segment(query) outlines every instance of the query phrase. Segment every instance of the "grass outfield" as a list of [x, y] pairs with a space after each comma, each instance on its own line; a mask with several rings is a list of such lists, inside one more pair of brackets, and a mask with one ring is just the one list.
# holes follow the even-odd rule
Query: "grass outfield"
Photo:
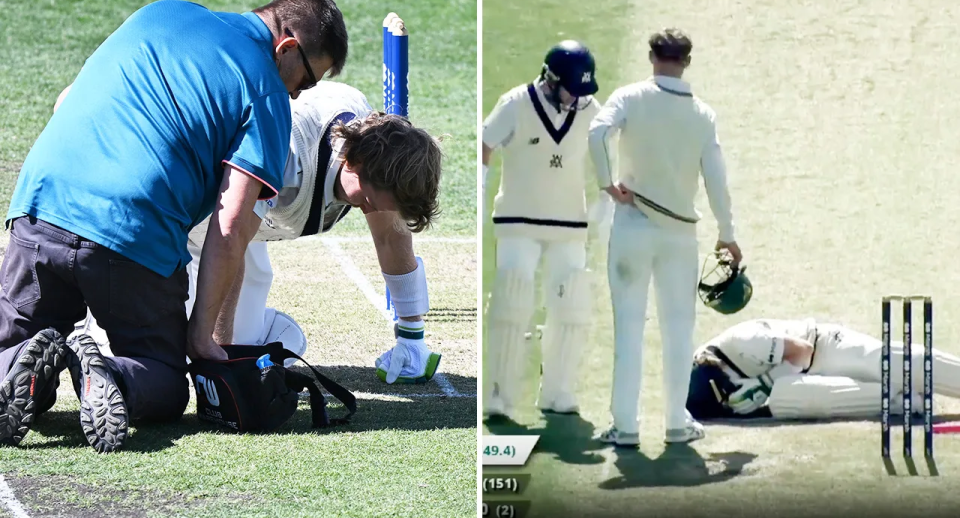
[[[936, 0], [915, 8], [882, 1], [791, 2], [783, 1], [702, 3], [686, 0], [664, 3], [605, 0], [590, 7], [599, 13], [577, 17], [579, 3], [541, 0], [522, 4], [491, 0], [484, 4], [483, 108], [487, 115], [502, 92], [534, 77], [548, 45], [566, 37], [585, 40], [597, 56], [601, 102], [618, 86], [648, 77], [646, 38], [664, 25], [686, 29], [694, 40], [693, 63], [687, 77], [698, 94], [716, 109], [729, 171], [740, 244], [756, 291], [747, 309], [728, 318], [699, 306], [695, 337], [699, 344], [738, 321], [762, 317], [787, 318], [814, 317], [880, 335], [880, 297], [895, 293], [922, 293], [934, 296], [935, 347], [960, 355], [960, 306], [956, 224], [960, 217], [960, 178], [953, 169], [960, 150], [960, 101], [952, 93], [960, 82], [957, 67], [945, 66], [960, 57], [952, 45], [960, 18], [957, 4]], [[664, 449], [660, 339], [655, 307], [649, 307], [643, 370], [643, 422], [640, 452], [609, 448], [591, 440], [591, 435], [608, 425], [613, 355], [613, 331], [603, 246], [593, 240], [589, 260], [596, 273], [596, 320], [582, 372], [581, 417], [545, 417], [534, 410], [538, 353], [531, 356], [527, 389], [531, 404], [514, 426], [485, 426], [485, 432], [542, 434], [538, 451], [520, 472], [533, 475], [523, 499], [533, 499], [530, 516], [548, 516], [557, 509], [579, 516], [663, 515], [706, 516], [776, 515], [825, 516], [877, 509], [902, 516], [955, 516], [959, 503], [960, 441], [951, 436], [936, 436], [936, 478], [922, 460], [922, 429], [914, 431], [917, 476], [911, 476], [903, 459], [894, 458], [895, 476], [889, 476], [879, 456], [879, 423], [874, 421], [792, 424], [708, 425], [707, 438], [688, 447]], [[697, 204], [706, 217], [699, 227], [702, 254], [716, 241], [716, 226], [702, 189]], [[483, 288], [488, 294], [494, 275], [494, 243], [485, 222]], [[960, 419], [958, 401], [936, 396], [935, 408], [941, 419]], [[902, 441], [898, 426], [893, 431], [894, 450], [899, 453]], [[485, 474], [510, 470], [487, 468]], [[902, 330], [895, 317], [895, 336]]]
[[[40, 417], [20, 448], [0, 448], [0, 516], [224, 516], [474, 516], [476, 512], [476, 173], [476, 4], [468, 0], [430, 0], [402, 6], [376, 0], [361, 4], [340, 3], [350, 32], [350, 55], [341, 80], [362, 89], [374, 107], [382, 105], [381, 60], [381, 22], [387, 13], [396, 9], [410, 31], [410, 119], [433, 134], [444, 135], [445, 166], [441, 197], [443, 212], [435, 227], [414, 240], [426, 267], [433, 311], [426, 317], [429, 346], [443, 355], [440, 381], [418, 386], [387, 386], [375, 378], [373, 360], [394, 341], [383, 311], [383, 283], [362, 215], [353, 213], [327, 237], [269, 244], [275, 277], [269, 304], [290, 314], [301, 324], [309, 340], [307, 359], [357, 394], [359, 410], [349, 426], [321, 431], [310, 430], [307, 405], [276, 434], [257, 436], [232, 435], [197, 420], [193, 401], [178, 425], [136, 425], [122, 452], [100, 456], [87, 446], [79, 426], [76, 398], [63, 384], [55, 409]], [[7, 44], [0, 50], [0, 185], [0, 211], [5, 213], [21, 162], [50, 115], [55, 100], [99, 43], [143, 2], [125, 0], [54, 2], [0, 1], [5, 17], [0, 32]], [[203, 4], [217, 10], [244, 11], [256, 6], [257, 2], [232, 3], [217, 1]], [[0, 233], [0, 253], [8, 236]]]

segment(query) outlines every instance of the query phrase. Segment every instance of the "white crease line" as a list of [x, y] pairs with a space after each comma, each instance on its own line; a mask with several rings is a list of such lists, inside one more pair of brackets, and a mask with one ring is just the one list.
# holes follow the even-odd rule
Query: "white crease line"
[[[314, 240], [318, 239], [325, 242], [348, 243], [373, 242], [372, 236], [321, 236], [313, 235], [300, 238], [298, 240]], [[476, 244], [476, 238], [472, 237], [442, 237], [426, 236], [424, 237], [414, 237], [414, 243], [444, 243], [467, 244]]]
[[[394, 323], [393, 313], [386, 309], [385, 302], [385, 294], [383, 297], [375, 291], [372, 285], [366, 277], [357, 267], [349, 256], [343, 250], [338, 242], [326, 237], [320, 237], [321, 241], [328, 247], [339, 263], [344, 272], [357, 286], [367, 299], [380, 313], [384, 317], [392, 332]], [[447, 397], [460, 397], [458, 392], [441, 372], [437, 372], [432, 378]]]
[[[450, 397], [459, 398], [476, 398], [477, 394], [466, 394], [457, 392], [455, 395], [432, 393], [413, 393], [409, 394], [389, 393], [379, 393], [353, 392], [358, 399], [369, 400], [397, 400], [427, 398], [446, 398]], [[301, 399], [309, 397], [309, 391], [299, 393]], [[324, 392], [324, 397], [331, 395]]]
[[12, 490], [5, 480], [3, 475], [0, 473], [0, 507], [7, 509], [12, 514], [14, 518], [30, 518], [23, 506], [15, 497]]

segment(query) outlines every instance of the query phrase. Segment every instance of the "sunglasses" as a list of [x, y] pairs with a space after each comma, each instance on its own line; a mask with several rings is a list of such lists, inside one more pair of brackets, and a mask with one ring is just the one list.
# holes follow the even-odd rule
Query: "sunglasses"
[[[303, 64], [310, 80], [308, 85], [299, 87], [302, 90], [306, 90], [316, 85], [318, 81], [308, 61], [307, 57], [300, 44], [297, 41], [298, 51], [302, 59]], [[285, 29], [285, 34], [291, 38], [296, 39], [290, 30], [291, 29]]]

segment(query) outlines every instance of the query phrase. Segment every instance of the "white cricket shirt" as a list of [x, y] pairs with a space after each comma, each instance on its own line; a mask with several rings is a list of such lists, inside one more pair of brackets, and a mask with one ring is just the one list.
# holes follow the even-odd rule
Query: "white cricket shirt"
[[[695, 206], [701, 173], [711, 208], [718, 222], [719, 239], [725, 242], [734, 241], [734, 224], [724, 162], [716, 130], [716, 114], [707, 104], [692, 94], [688, 83], [673, 77], [655, 76], [646, 80], [622, 87], [614, 91], [590, 126], [589, 135], [590, 153], [596, 168], [597, 180], [601, 189], [614, 184], [608, 140], [619, 130], [619, 181], [647, 200], [636, 204], [640, 209], [662, 221], [675, 222], [681, 226], [692, 227], [702, 216]], [[691, 221], [683, 223], [668, 213]]]
[[515, 236], [543, 240], [563, 240], [586, 241], [588, 226], [585, 199], [587, 146], [587, 134], [590, 122], [600, 109], [599, 103], [591, 97], [584, 108], [576, 111], [559, 111], [546, 98], [538, 83], [534, 82], [513, 89], [501, 96], [496, 106], [484, 122], [482, 140], [488, 148], [501, 148], [502, 162], [500, 187], [494, 203], [493, 218], [497, 238]]
[[734, 364], [749, 377], [755, 377], [765, 373], [782, 362], [786, 337], [799, 338], [813, 343], [816, 339], [816, 322], [812, 319], [798, 320], [756, 319], [739, 323], [711, 339], [697, 350], [696, 355], [708, 353], [708, 347], [716, 347]]

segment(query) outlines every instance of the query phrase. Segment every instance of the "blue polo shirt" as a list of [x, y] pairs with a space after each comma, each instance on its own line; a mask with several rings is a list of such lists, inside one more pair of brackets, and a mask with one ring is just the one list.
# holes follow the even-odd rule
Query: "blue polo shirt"
[[166, 277], [191, 261], [186, 247], [188, 231], [212, 213], [227, 161], [263, 182], [262, 199], [273, 197], [282, 185], [282, 174], [289, 147], [291, 120], [289, 95], [274, 64], [272, 33], [254, 13], [221, 13], [181, 0], [162, 0], [137, 10], [89, 56], [65, 99], [38, 138], [23, 164], [6, 220], [29, 214], [107, 247]]

